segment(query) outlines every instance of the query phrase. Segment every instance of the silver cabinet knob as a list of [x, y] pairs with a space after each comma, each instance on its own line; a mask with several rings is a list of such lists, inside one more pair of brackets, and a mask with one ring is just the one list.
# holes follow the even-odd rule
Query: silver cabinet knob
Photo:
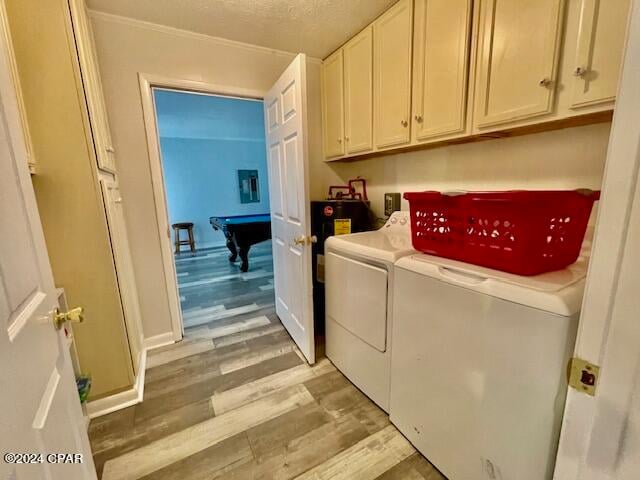
[[415, 118], [416, 122], [421, 123], [423, 122], [423, 116], [421, 115], [415, 115]]
[[579, 66], [574, 70], [573, 75], [577, 77], [583, 77], [587, 74], [588, 70], [586, 68]]
[[401, 119], [401, 124], [403, 127], [407, 127], [408, 125], [408, 121], [403, 119], [402, 121]]
[[552, 80], [550, 78], [546, 77], [539, 81], [539, 85], [543, 87], [547, 87], [551, 85], [552, 84]]

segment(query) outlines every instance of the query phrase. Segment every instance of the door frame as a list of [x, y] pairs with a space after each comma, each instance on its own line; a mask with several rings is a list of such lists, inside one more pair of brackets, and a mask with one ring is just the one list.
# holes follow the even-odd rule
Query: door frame
[[590, 480], [616, 478], [617, 469], [625, 459], [621, 457], [625, 432], [633, 408], [631, 401], [640, 373], [640, 351], [637, 346], [640, 339], [640, 331], [636, 328], [637, 316], [631, 305], [640, 305], [637, 298], [632, 298], [624, 287], [625, 261], [640, 254], [640, 243], [634, 240], [640, 207], [640, 92], [637, 87], [640, 82], [640, 0], [634, 0], [631, 12], [622, 71], [608, 149], [602, 190], [603, 196], [599, 210], [591, 262], [589, 269], [574, 355], [601, 367], [595, 396], [589, 396], [572, 388], [568, 390], [554, 478], [558, 480]]
[[162, 252], [162, 259], [165, 282], [169, 301], [169, 306], [172, 328], [172, 338], [174, 342], [181, 341], [184, 332], [173, 247], [171, 241], [167, 242], [167, 237], [171, 240], [171, 234], [167, 204], [162, 161], [159, 139], [155, 103], [153, 93], [153, 88], [162, 88], [197, 94], [216, 95], [256, 100], [263, 100], [266, 91], [257, 90], [225, 85], [214, 84], [153, 74], [138, 73], [147, 143], [154, 201], [155, 205], [157, 230]]

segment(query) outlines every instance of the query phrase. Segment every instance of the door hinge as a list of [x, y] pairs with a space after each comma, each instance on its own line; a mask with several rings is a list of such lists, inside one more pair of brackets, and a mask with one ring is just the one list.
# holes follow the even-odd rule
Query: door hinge
[[569, 386], [590, 396], [595, 396], [599, 375], [600, 367], [585, 360], [575, 357], [574, 357], [569, 361], [568, 368], [568, 377]]

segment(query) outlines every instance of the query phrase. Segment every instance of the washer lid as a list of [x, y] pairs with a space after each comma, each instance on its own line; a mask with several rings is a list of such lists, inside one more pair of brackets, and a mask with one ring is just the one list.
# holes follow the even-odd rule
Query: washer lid
[[529, 277], [517, 275], [444, 258], [423, 254], [416, 254], [399, 259], [396, 267], [440, 280], [451, 284], [506, 300], [564, 316], [570, 316], [580, 311], [589, 257], [583, 254], [576, 262], [565, 269]]

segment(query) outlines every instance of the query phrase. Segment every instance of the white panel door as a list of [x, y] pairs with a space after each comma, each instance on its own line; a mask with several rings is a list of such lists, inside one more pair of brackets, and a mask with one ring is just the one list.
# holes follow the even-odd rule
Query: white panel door
[[69, 6], [73, 25], [74, 35], [82, 77], [82, 81], [93, 134], [97, 160], [99, 168], [112, 173], [116, 172], [115, 157], [115, 151], [112, 140], [101, 78], [92, 27], [85, 0], [69, 0]]
[[372, 149], [373, 103], [373, 29], [370, 25], [352, 39], [343, 47], [344, 57], [344, 105], [345, 143], [346, 153], [351, 154], [369, 151]]
[[[55, 329], [52, 320], [57, 298], [26, 159], [26, 151], [14, 86], [7, 63], [6, 32], [0, 32], [0, 387], [0, 451], [4, 458], [0, 460], [0, 478], [22, 480], [81, 480], [97, 478], [73, 375], [68, 343], [63, 331]], [[82, 455], [82, 463], [60, 464], [52, 462], [51, 452]], [[32, 453], [32, 458], [20, 458], [24, 463], [17, 463], [11, 453]]]
[[271, 210], [275, 294], [276, 300], [276, 313], [310, 364], [315, 362], [311, 261], [310, 230], [307, 171], [306, 66], [306, 56], [300, 53], [285, 71], [265, 97], [264, 104]]
[[469, 51], [471, 30], [472, 0], [416, 0], [414, 15], [414, 48], [413, 55], [414, 63], [412, 136], [415, 142], [422, 142], [448, 135], [464, 132], [465, 128]]
[[110, 236], [113, 250], [119, 290], [123, 308], [128, 339], [135, 373], [138, 374], [140, 364], [143, 339], [141, 321], [141, 316], [131, 253], [129, 246], [120, 191], [116, 182], [108, 180], [100, 180]]
[[323, 61], [321, 73], [322, 87], [322, 108], [324, 152], [326, 158], [336, 158], [344, 155], [345, 151], [344, 138], [344, 94], [343, 71], [343, 50], [340, 49]]
[[411, 76], [412, 40], [412, 28], [413, 2], [409, 0], [400, 0], [373, 23], [374, 49], [374, 128], [375, 147], [380, 149], [410, 143]]
[[477, 127], [482, 128], [552, 113], [556, 86], [556, 70], [563, 23], [563, 0], [481, 0], [480, 6], [479, 35], [474, 120]]
[[599, 0], [580, 0], [580, 22], [578, 32], [577, 45], [572, 87], [572, 108], [576, 108], [611, 101], [615, 99], [622, 60], [630, 0], [610, 0], [603, 2]]

